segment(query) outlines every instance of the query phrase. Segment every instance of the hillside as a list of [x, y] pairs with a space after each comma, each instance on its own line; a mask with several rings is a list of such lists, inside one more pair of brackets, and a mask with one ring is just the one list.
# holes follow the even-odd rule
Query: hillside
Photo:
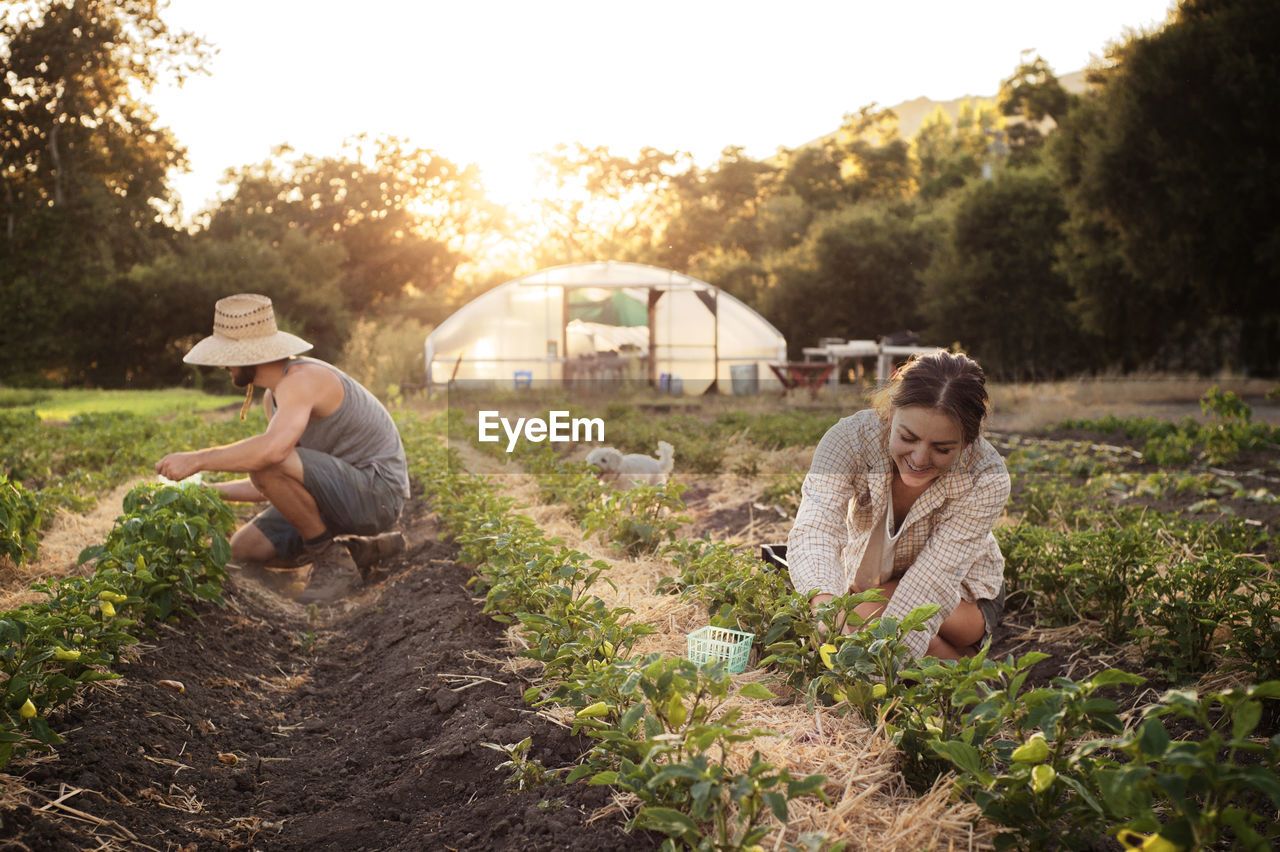
[[[899, 133], [904, 138], [910, 138], [914, 136], [928, 116], [940, 106], [952, 121], [956, 120], [964, 103], [969, 101], [980, 100], [995, 101], [997, 94], [967, 95], [947, 101], [936, 101], [923, 96], [888, 107], [899, 117]], [[1080, 70], [1060, 76], [1059, 81], [1068, 92], [1079, 93], [1087, 90], [1086, 71]], [[820, 137], [797, 147], [804, 148], [817, 143], [827, 137]]]
[[[996, 100], [996, 94], [985, 94], [981, 95], [967, 95], [956, 99], [939, 102], [922, 96], [890, 107], [898, 116], [901, 137], [909, 138], [915, 135], [925, 119], [939, 106], [953, 121], [958, 117], [963, 102], [975, 100]], [[1084, 69], [1059, 76], [1059, 81], [1066, 90], [1073, 93], [1082, 93], [1088, 86]]]

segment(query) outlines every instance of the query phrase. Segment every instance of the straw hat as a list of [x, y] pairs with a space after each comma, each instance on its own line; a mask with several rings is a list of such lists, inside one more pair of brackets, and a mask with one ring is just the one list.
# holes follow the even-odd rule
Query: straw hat
[[198, 342], [183, 358], [183, 362], [197, 365], [223, 367], [257, 365], [282, 359], [310, 350], [313, 345], [292, 334], [281, 331], [277, 328], [271, 301], [268, 297], [256, 294], [238, 294], [218, 300], [215, 307], [214, 334]]

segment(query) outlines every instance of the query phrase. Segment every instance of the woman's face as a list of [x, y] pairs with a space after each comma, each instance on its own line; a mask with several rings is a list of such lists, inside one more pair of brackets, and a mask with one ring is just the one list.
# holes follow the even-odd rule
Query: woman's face
[[954, 419], [938, 410], [921, 406], [895, 407], [890, 426], [889, 453], [897, 471], [905, 484], [912, 487], [923, 488], [943, 474], [955, 460], [963, 448], [961, 429]]

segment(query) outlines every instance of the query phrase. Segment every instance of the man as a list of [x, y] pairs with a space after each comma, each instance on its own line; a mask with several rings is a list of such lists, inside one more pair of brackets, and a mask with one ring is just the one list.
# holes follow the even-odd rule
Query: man
[[[371, 393], [353, 379], [322, 360], [294, 357], [312, 348], [310, 343], [277, 328], [270, 298], [254, 294], [237, 294], [216, 302], [213, 335], [198, 342], [182, 359], [187, 363], [228, 368], [235, 386], [247, 388], [246, 411], [255, 385], [263, 387], [268, 426], [261, 434], [224, 446], [168, 454], [155, 465], [157, 473], [176, 481], [202, 471], [244, 472], [248, 478], [209, 485], [231, 501], [269, 502], [270, 506], [237, 531], [231, 539], [232, 559], [243, 564], [312, 564], [311, 580], [297, 600], [305, 603], [334, 601], [359, 587], [363, 580], [353, 552], [366, 562], [406, 548], [403, 534], [385, 532], [395, 525], [409, 492], [406, 458], [400, 436], [390, 415]], [[333, 537], [354, 534], [373, 538], [350, 539], [351, 549]]]

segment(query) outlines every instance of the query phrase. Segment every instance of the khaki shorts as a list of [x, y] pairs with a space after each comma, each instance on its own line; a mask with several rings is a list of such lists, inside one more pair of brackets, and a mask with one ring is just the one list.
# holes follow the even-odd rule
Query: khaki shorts
[[[398, 520], [404, 500], [396, 488], [371, 471], [359, 469], [336, 457], [311, 449], [297, 448], [304, 470], [303, 485], [316, 502], [329, 531], [334, 534], [374, 535], [391, 528]], [[277, 556], [287, 558], [297, 555], [303, 548], [303, 538], [276, 508], [270, 507], [259, 514], [251, 521], [274, 546]]]

